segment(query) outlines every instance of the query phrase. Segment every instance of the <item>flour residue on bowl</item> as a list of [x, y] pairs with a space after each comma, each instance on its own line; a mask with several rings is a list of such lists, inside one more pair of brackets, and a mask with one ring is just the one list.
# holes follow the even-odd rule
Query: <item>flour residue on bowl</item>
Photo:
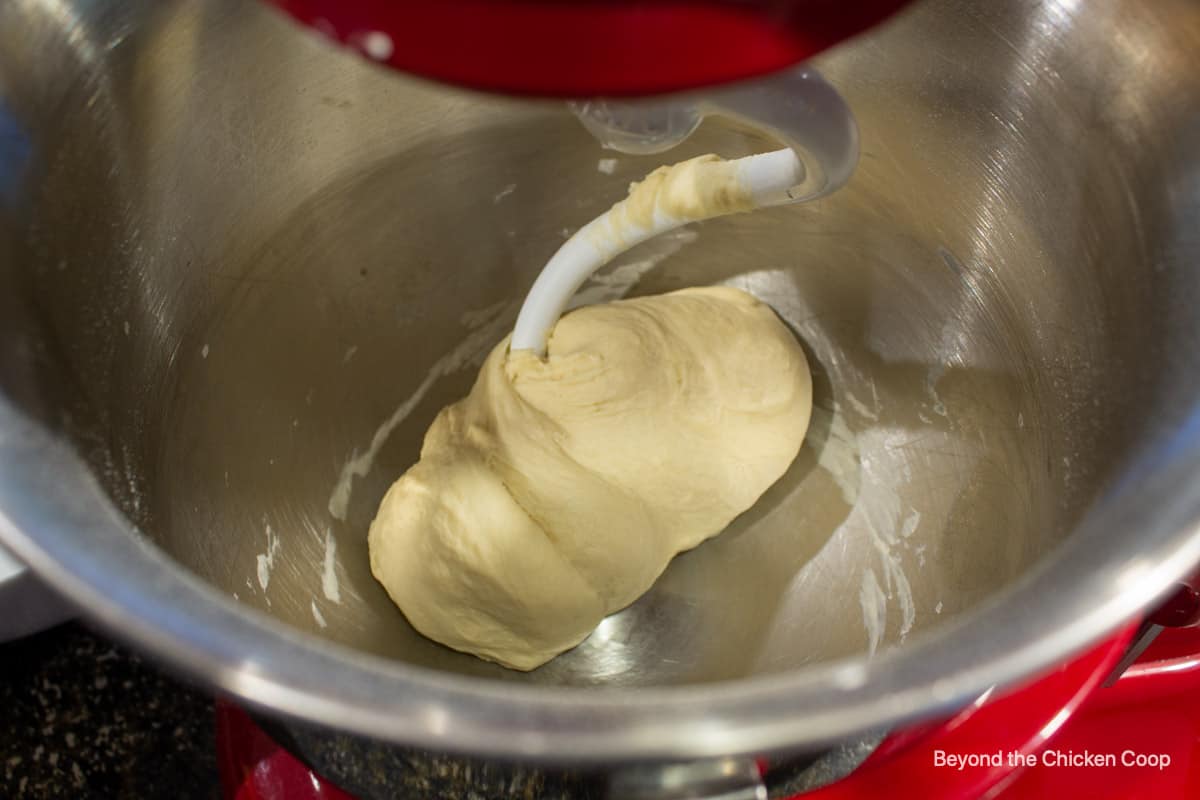
[[849, 429], [835, 402], [833, 410], [813, 405], [807, 438], [821, 443], [817, 458], [818, 466], [827, 472], [839, 489], [845, 503], [853, 508], [860, 491], [860, 465], [857, 439], [854, 432]]
[[[902, 643], [916, 626], [918, 608], [913, 585], [927, 585], [928, 581], [915, 581], [914, 570], [921, 571], [931, 564], [960, 493], [979, 479], [980, 464], [988, 464], [977, 440], [966, 438], [937, 426], [914, 429], [905, 424], [885, 425], [876, 423], [856, 432], [861, 464], [861, 494], [837, 535], [849, 537], [869, 549], [858, 575], [860, 585], [877, 584], [880, 591], [860, 589], [859, 594], [863, 627], [870, 654], [887, 643]], [[924, 483], [935, 460], [942, 472], [934, 493]], [[936, 597], [927, 597], [926, 613], [939, 614], [942, 606], [933, 607]]]
[[[903, 516], [895, 482], [905, 478], [905, 466], [892, 463], [885, 454], [889, 453], [886, 430], [873, 427], [856, 434], [847, 425], [839, 407], [835, 403], [833, 411], [814, 405], [809, 434], [823, 440], [818, 457], [818, 466], [826, 471], [841, 491], [842, 499], [853, 508], [844, 525], [866, 532], [877, 556], [877, 566], [863, 568], [859, 596], [870, 656], [876, 652], [886, 632], [890, 605], [894, 600], [900, 611], [899, 640], [903, 640], [915, 624], [915, 606], [910, 582], [901, 559], [900, 545], [917, 530], [921, 514], [913, 508]], [[868, 421], [877, 417], [866, 404], [851, 402], [851, 407]]]
[[497, 316], [509, 305], [510, 301], [502, 300], [483, 308], [466, 310], [459, 317], [460, 324], [467, 328], [472, 330], [486, 324]]
[[860, 605], [862, 609], [864, 625], [868, 638], [868, 656], [874, 655], [883, 636], [886, 627], [887, 613], [887, 605], [886, 598], [873, 569], [868, 568], [863, 570], [859, 594]]
[[517, 187], [517, 183], [509, 183], [493, 195], [493, 203], [498, 204], [505, 198], [514, 192]]
[[322, 579], [322, 590], [326, 599], [336, 603], [340, 603], [340, 589], [336, 571], [336, 540], [333, 535], [332, 529], [326, 527], [324, 545], [324, 555]]
[[[817, 462], [839, 489], [843, 500], [851, 509], [838, 534], [844, 536], [866, 535], [876, 558], [860, 572], [858, 596], [869, 655], [874, 655], [884, 640], [893, 602], [899, 608], [898, 637], [902, 641], [915, 624], [916, 610], [911, 587], [901, 554], [920, 525], [922, 515], [915, 509], [902, 509], [898, 485], [910, 478], [908, 466], [896, 457], [892, 432], [877, 425], [855, 433], [848, 425], [841, 407], [836, 401], [831, 408], [813, 405], [808, 437], [818, 446]], [[866, 420], [877, 422], [878, 396], [874, 408], [847, 395], [851, 409]]]
[[267, 543], [265, 552], [256, 556], [256, 564], [257, 579], [261, 590], [265, 592], [269, 584], [276, 557], [281, 547], [280, 539], [273, 530], [269, 523], [265, 523], [264, 531]]
[[664, 260], [698, 239], [698, 233], [685, 229], [679, 229], [659, 236], [643, 246], [651, 251], [640, 259], [619, 264], [614, 268], [602, 273], [593, 274], [571, 299], [566, 308], [570, 310], [592, 304], [609, 302], [623, 298], [646, 274]]
[[452, 350], [434, 363], [416, 388], [376, 430], [366, 451], [360, 454], [355, 450], [341, 469], [328, 502], [329, 513], [336, 519], [345, 521], [351, 497], [354, 478], [368, 475], [379, 452], [397, 427], [413, 412], [439, 379], [470, 365], [477, 366], [512, 323], [518, 306], [514, 301], [491, 307], [491, 313], [475, 320], [476, 327]]
[[[862, 454], [863, 491], [865, 495], [869, 492], [870, 502], [861, 505], [861, 517], [876, 552], [883, 579], [880, 593], [873, 598], [886, 612], [888, 601], [895, 601], [899, 607], [900, 617], [898, 636], [902, 642], [914, 625], [916, 612], [911, 586], [901, 557], [903, 543], [916, 531], [920, 521], [920, 513], [914, 509], [903, 510], [896, 484], [907, 477], [907, 467], [886, 456], [893, 451], [889, 446], [887, 430], [873, 429], [864, 436], [869, 440]], [[864, 608], [864, 625], [867, 629], [870, 649], [873, 653], [879, 639], [872, 633], [879, 612]]]
[[[849, 428], [839, 407], [836, 403], [833, 410], [814, 405], [809, 435], [819, 445], [818, 464], [834, 481], [851, 510], [836, 535], [853, 538], [864, 537], [872, 556], [862, 567], [858, 577], [858, 597], [869, 655], [874, 655], [883, 643], [889, 629], [889, 619], [893, 620], [895, 637], [902, 642], [916, 623], [916, 606], [908, 569], [925, 564], [923, 543], [913, 546], [923, 521], [921, 511], [907, 506], [903, 499], [905, 488], [912, 478], [912, 468], [905, 453], [911, 434], [903, 430], [874, 425], [855, 432]], [[872, 419], [851, 403], [851, 409], [867, 420]]]
[[846, 400], [849, 404], [858, 414], [867, 419], [874, 422], [879, 420], [879, 415], [878, 411], [880, 404], [874, 382], [872, 380], [871, 385], [873, 397], [873, 403], [869, 406], [850, 392], [846, 392], [844, 396]]
[[315, 599], [310, 601], [311, 612], [315, 622], [317, 623], [320, 628], [327, 628], [327, 623], [322, 613], [316, 603]]

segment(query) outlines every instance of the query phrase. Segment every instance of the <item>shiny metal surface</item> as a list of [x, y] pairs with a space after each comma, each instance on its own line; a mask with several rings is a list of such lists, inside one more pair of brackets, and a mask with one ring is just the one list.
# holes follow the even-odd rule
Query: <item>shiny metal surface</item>
[[617, 772], [610, 781], [606, 796], [612, 800], [767, 800], [768, 794], [757, 764], [752, 758], [734, 759], [728, 758], [664, 766], [650, 765], [635, 766]]
[[[725, 534], [677, 560], [647, 597], [604, 623], [583, 646], [526, 676], [441, 649], [413, 632], [368, 573], [365, 528], [387, 484], [415, 459], [422, 433], [437, 410], [469, 389], [472, 363], [510, 324], [521, 294], [566, 231], [595, 216], [660, 159], [604, 153], [563, 107], [481, 98], [407, 81], [337, 52], [252, 3], [14, 1], [0, 4], [0, 495], [0, 539], [94, 617], [161, 657], [265, 709], [430, 748], [548, 759], [691, 758], [814, 747], [869, 728], [930, 713], [1055, 661], [1139, 610], [1200, 558], [1200, 328], [1194, 306], [1200, 298], [1200, 7], [1188, 0], [994, 3], [932, 0], [816, 64], [849, 101], [861, 128], [862, 162], [848, 187], [823, 201], [715, 222], [629, 256], [588, 297], [726, 281], [769, 301], [806, 345], [816, 372], [817, 422], [793, 470]], [[348, 498], [344, 521], [330, 512], [330, 498], [348, 459], [368, 453], [379, 426], [411, 402]], [[706, 123], [671, 159], [711, 150], [734, 157], [764, 147], [749, 131]]]
[[26, 636], [51, 627], [75, 615], [74, 609], [49, 588], [26, 566], [12, 557], [9, 552], [0, 546], [0, 607], [5, 611], [0, 618], [0, 642], [5, 642]]

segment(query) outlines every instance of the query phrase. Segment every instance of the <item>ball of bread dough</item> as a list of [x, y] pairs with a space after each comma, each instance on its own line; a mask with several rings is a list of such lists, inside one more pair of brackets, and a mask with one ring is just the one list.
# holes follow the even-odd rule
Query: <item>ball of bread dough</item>
[[554, 328], [544, 360], [527, 351], [509, 353], [507, 338], [490, 353], [469, 396], [442, 410], [426, 434], [419, 461], [388, 490], [369, 532], [371, 570], [416, 629], [442, 644], [521, 670], [533, 669], [585, 639], [604, 616], [630, 604], [650, 587], [674, 556], [718, 533], [785, 472], [801, 446], [811, 412], [811, 378], [801, 346], [770, 308], [738, 289], [713, 286], [586, 307], [564, 316]]

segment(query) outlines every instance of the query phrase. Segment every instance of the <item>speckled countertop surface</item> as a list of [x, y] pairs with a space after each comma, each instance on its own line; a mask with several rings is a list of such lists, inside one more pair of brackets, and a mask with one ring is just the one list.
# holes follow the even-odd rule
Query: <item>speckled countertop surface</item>
[[2, 798], [173, 798], [214, 800], [220, 796], [214, 745], [214, 710], [211, 695], [166, 676], [142, 659], [77, 623], [70, 623], [31, 637], [0, 645], [0, 789]]
[[[220, 800], [215, 748], [215, 709], [212, 694], [164, 674], [152, 664], [78, 623], [70, 623], [0, 647], [0, 799], [33, 798]], [[593, 800], [603, 795], [599, 776], [505, 767], [393, 747], [366, 749], [328, 731], [304, 739], [302, 727], [291, 728], [293, 751], [322, 764], [361, 797], [478, 800], [497, 796], [542, 798], [546, 800]], [[869, 754], [883, 734], [876, 734], [780, 768], [771, 782], [771, 797], [787, 796], [845, 775]]]

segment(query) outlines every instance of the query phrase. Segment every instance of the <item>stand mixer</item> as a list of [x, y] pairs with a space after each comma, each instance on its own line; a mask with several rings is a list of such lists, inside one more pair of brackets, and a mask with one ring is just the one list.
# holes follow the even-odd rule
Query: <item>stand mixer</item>
[[[785, 145], [783, 150], [739, 159], [738, 179], [757, 208], [816, 199], [844, 186], [859, 157], [858, 133], [851, 113], [835, 90], [813, 70], [791, 66], [885, 18], [906, 2], [889, 0], [848, 5], [806, 0], [763, 0], [740, 5], [716, 2], [581, 4], [558, 5], [518, 0], [449, 2], [444, 4], [276, 0], [292, 16], [371, 59], [405, 71], [474, 88], [520, 95], [567, 96], [572, 112], [605, 149], [641, 156], [667, 152], [687, 139], [707, 116], [718, 116], [753, 127]], [[984, 790], [1003, 770], [949, 780], [931, 776], [920, 757], [927, 751], [972, 743], [979, 749], [998, 743], [989, 727], [998, 723], [1008, 728], [1008, 752], [1035, 753], [1052, 734], [1053, 721], [1042, 727], [1041, 708], [1065, 706], [1059, 717], [1069, 716], [1102, 678], [1113, 684], [1153, 640], [1163, 625], [1184, 629], [1200, 621], [1195, 590], [1183, 585], [1135, 635], [1131, 627], [1042, 683], [992, 702], [983, 715], [963, 716], [885, 741], [854, 780], [804, 794], [833, 800], [896, 790], [895, 775], [905, 775], [899, 797], [967, 797]], [[625, 232], [614, 241], [596, 233], [614, 225], [611, 210], [577, 231], [550, 259], [523, 302], [510, 346], [545, 353], [547, 333], [587, 278], [617, 255], [660, 234], [707, 217], [674, 218], [658, 213], [653, 227]], [[763, 758], [755, 765], [734, 760], [621, 769], [610, 780], [609, 798], [707, 797], [766, 798], [763, 781], [770, 764]], [[223, 769], [229, 775], [276, 761], [275, 778], [307, 791], [305, 767], [276, 752], [251, 723], [231, 708], [221, 711], [222, 736], [245, 744], [241, 753], [224, 752]], [[1144, 668], [1143, 674], [1193, 669], [1190, 661], [1177, 661]], [[831, 776], [844, 775], [859, 764], [851, 757], [848, 766], [833, 766]], [[1015, 791], [1061, 792], [1052, 779], [1044, 786]], [[668, 97], [637, 99], [636, 95], [676, 92]], [[245, 751], [256, 752], [256, 760], [243, 761]]]

